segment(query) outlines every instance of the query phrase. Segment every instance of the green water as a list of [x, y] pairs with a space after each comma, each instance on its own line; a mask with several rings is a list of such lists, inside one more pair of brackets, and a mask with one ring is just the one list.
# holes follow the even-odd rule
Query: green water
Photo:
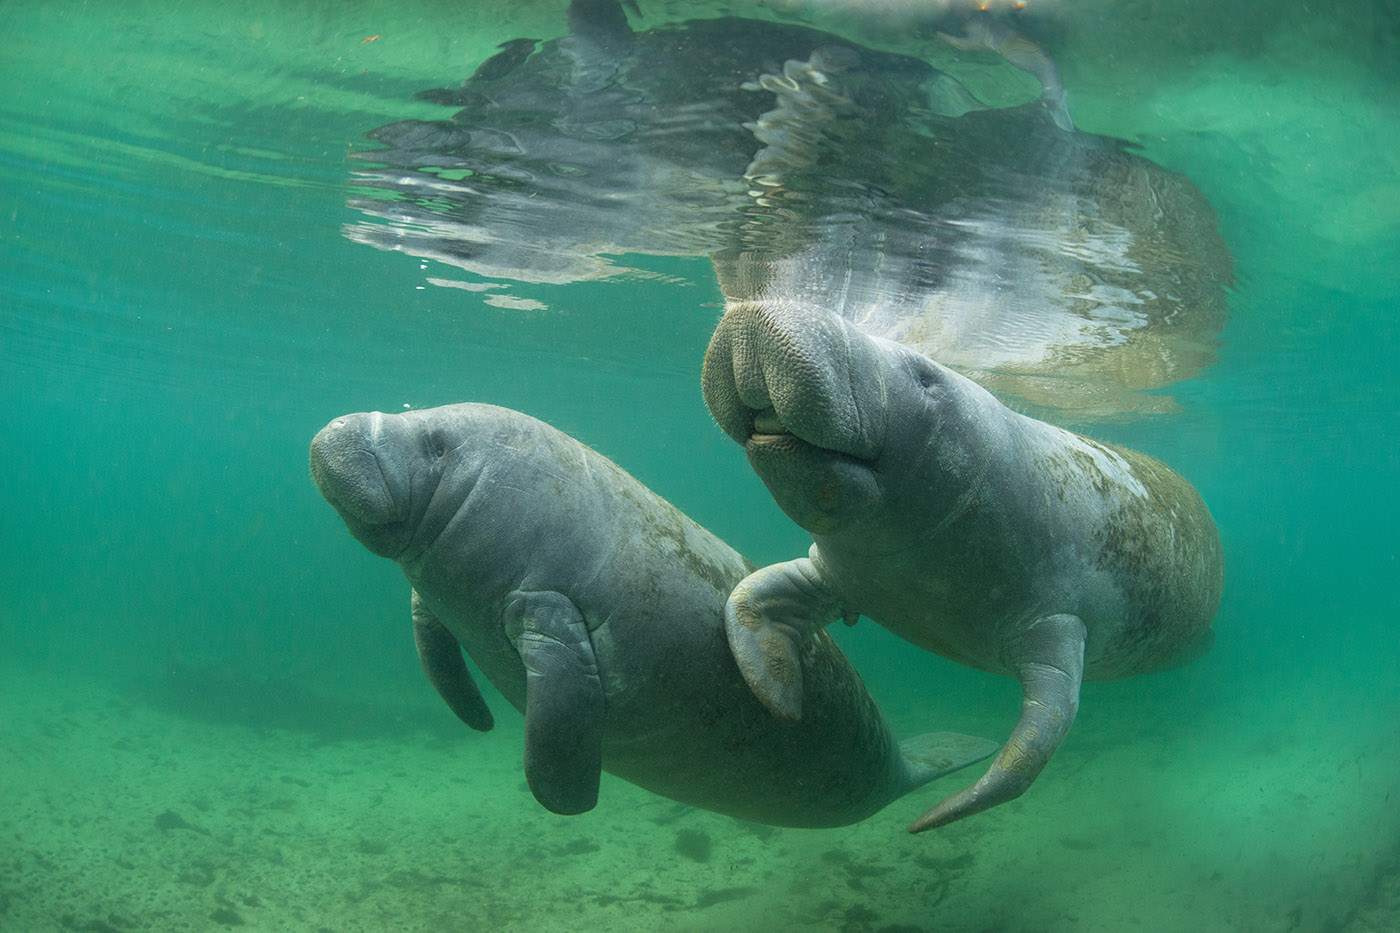
[[[348, 241], [351, 151], [370, 147], [360, 133], [393, 120], [443, 116], [411, 94], [464, 79], [501, 40], [563, 32], [562, 3], [255, 3], [11, 3], [0, 70], [0, 349], [6, 417], [0, 515], [0, 928], [7, 930], [325, 929], [330, 930], [1390, 930], [1400, 925], [1400, 559], [1400, 384], [1400, 11], [1394, 3], [1076, 3], [1055, 48], [1079, 127], [1137, 142], [1145, 156], [1191, 177], [1217, 209], [1238, 273], [1218, 364], [1174, 391], [1183, 413], [1086, 429], [1158, 456], [1193, 480], [1213, 509], [1227, 552], [1227, 585], [1212, 653], [1175, 673], [1085, 687], [1080, 715], [1064, 748], [1024, 798], [938, 832], [910, 838], [903, 825], [966, 777], [951, 777], [846, 830], [769, 830], [678, 806], [606, 776], [597, 809], [572, 819], [543, 812], [523, 786], [520, 720], [488, 689], [500, 726], [490, 735], [465, 734], [423, 680], [413, 651], [402, 575], [354, 542], [307, 478], [306, 445], [322, 423], [343, 412], [479, 400], [526, 410], [596, 447], [760, 564], [796, 556], [806, 545], [704, 410], [697, 373], [721, 301], [707, 260], [634, 258], [649, 275], [572, 286], [514, 285], [507, 292], [545, 309], [498, 308], [478, 293], [432, 285], [442, 267]], [[836, 634], [901, 735], [943, 727], [1003, 739], [1016, 714], [1017, 685], [928, 656], [865, 623]], [[649, 2], [645, 22], [756, 9]], [[916, 55], [925, 41], [877, 30], [854, 37]]]

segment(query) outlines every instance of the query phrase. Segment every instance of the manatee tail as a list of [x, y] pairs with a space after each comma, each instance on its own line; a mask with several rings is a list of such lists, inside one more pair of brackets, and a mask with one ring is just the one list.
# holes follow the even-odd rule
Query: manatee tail
[[907, 791], [985, 759], [996, 752], [1000, 746], [992, 740], [950, 732], [934, 732], [919, 735], [901, 742], [899, 746], [906, 766]]

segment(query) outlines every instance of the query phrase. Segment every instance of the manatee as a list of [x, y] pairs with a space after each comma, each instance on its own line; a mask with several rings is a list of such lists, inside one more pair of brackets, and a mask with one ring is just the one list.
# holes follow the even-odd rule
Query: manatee
[[1076, 715], [1081, 679], [1116, 679], [1185, 663], [1208, 647], [1223, 582], [1222, 550], [1213, 519], [1188, 481], [1147, 455], [1098, 442], [1012, 411], [974, 382], [899, 344], [865, 334], [843, 319], [811, 308], [775, 303], [735, 303], [724, 314], [705, 356], [702, 380], [707, 405], [722, 428], [745, 447], [751, 465], [785, 513], [813, 536], [809, 556], [763, 568], [743, 580], [726, 602], [726, 632], [743, 675], [773, 714], [793, 722], [805, 716], [803, 646], [824, 624], [865, 616], [921, 647], [974, 668], [1018, 678], [1024, 697], [1019, 722], [983, 778], [924, 813], [909, 829], [915, 832], [937, 827], [1015, 798], [1026, 790], [1060, 744]]
[[[1146, 159], [1127, 142], [1072, 129], [1059, 76], [1045, 49], [958, 3], [918, 7], [950, 42], [998, 51], [1008, 64], [1039, 75], [1041, 97], [984, 91], [980, 100], [959, 78], [967, 64], [886, 52], [807, 26], [728, 16], [634, 29], [614, 0], [571, 3], [568, 34], [544, 41], [512, 40], [458, 86], [426, 90], [419, 97], [453, 110], [446, 118], [399, 120], [366, 133], [380, 148], [353, 153], [363, 166], [351, 204], [370, 218], [343, 228], [353, 241], [433, 259], [491, 281], [467, 284], [490, 288], [660, 274], [633, 254], [708, 258], [726, 300], [808, 302], [920, 351], [1011, 400], [1048, 415], [1072, 411], [1076, 420], [1175, 407], [1165, 388], [1213, 365], [1233, 272], [1215, 214], [1193, 182]], [[870, 17], [869, 4], [833, 1]], [[514, 296], [492, 293], [486, 302], [509, 305]]]
[[394, 413], [360, 413], [335, 419], [315, 436], [310, 453], [311, 476], [350, 530], [371, 552], [397, 562], [412, 585], [411, 612], [418, 652], [431, 683], [468, 727], [488, 730], [494, 721], [464, 662], [461, 648], [525, 720], [525, 773], [536, 800], [555, 813], [576, 814], [596, 806], [601, 768], [665, 797], [748, 820], [784, 826], [825, 827], [860, 821], [911, 789], [992, 754], [995, 742], [949, 733], [925, 734], [900, 745], [856, 672], [830, 639], [819, 633], [799, 647], [806, 708], [802, 723], [789, 729], [758, 704], [731, 657], [723, 627], [724, 603], [732, 588], [753, 569], [741, 556], [607, 459], [562, 432], [521, 413], [480, 403]]

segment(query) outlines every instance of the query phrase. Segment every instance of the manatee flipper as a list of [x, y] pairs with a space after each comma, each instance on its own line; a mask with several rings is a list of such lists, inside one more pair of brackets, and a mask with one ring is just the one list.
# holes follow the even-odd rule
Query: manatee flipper
[[411, 613], [413, 622], [415, 643], [420, 662], [432, 686], [457, 716], [472, 729], [479, 731], [490, 731], [494, 724], [493, 717], [463, 659], [459, 642], [424, 603], [415, 590], [411, 598]]
[[1076, 715], [1082, 675], [1086, 631], [1083, 622], [1075, 615], [1057, 614], [1033, 620], [1007, 648], [1004, 657], [1023, 687], [1022, 713], [1016, 727], [989, 770], [972, 786], [946, 799], [922, 815], [909, 828], [911, 834], [939, 827], [1018, 797], [1029, 787], [1066, 735]]
[[995, 753], [999, 747], [995, 741], [951, 732], [934, 732], [915, 736], [900, 743], [899, 747], [904, 760], [909, 790], [983, 760]]
[[845, 615], [810, 559], [803, 558], [761, 568], [743, 579], [730, 594], [725, 607], [726, 635], [737, 666], [757, 698], [778, 720], [797, 721], [802, 715], [802, 686], [801, 645], [817, 631]]
[[563, 594], [551, 591], [514, 591], [508, 594], [504, 614], [505, 632], [518, 651], [526, 671], [525, 746], [524, 766], [528, 783], [536, 799], [550, 811], [568, 816], [585, 812], [596, 806], [601, 773], [604, 705], [602, 685], [586, 622], [576, 606]]

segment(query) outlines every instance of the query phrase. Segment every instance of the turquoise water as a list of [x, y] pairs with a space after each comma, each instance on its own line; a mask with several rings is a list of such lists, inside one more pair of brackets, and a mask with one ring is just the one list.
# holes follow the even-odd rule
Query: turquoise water
[[[489, 688], [498, 730], [466, 735], [425, 684], [413, 653], [402, 575], [353, 541], [307, 477], [306, 444], [333, 415], [476, 400], [522, 409], [593, 445], [760, 564], [797, 556], [806, 546], [703, 407], [698, 364], [722, 303], [706, 259], [628, 257], [641, 274], [575, 285], [511, 284], [515, 308], [434, 283], [455, 270], [349, 241], [352, 151], [372, 147], [360, 134], [392, 120], [443, 116], [411, 95], [463, 79], [504, 39], [562, 33], [561, 5], [533, 0], [504, 9], [458, 4], [13, 4], [0, 79], [0, 337], [7, 416], [0, 561], [0, 929], [305, 929], [1386, 930], [1400, 925], [1400, 649], [1397, 359], [1400, 355], [1400, 11], [1392, 4], [1081, 3], [1059, 24], [1055, 50], [1079, 127], [1137, 142], [1144, 156], [1190, 177], [1216, 208], [1237, 266], [1217, 365], [1172, 389], [1180, 414], [1072, 427], [1152, 453], [1192, 479], [1213, 509], [1227, 552], [1227, 583], [1213, 652], [1178, 672], [1087, 687], [1069, 741], [1024, 798], [936, 833], [907, 837], [903, 825], [964, 778], [955, 776], [843, 830], [772, 830], [681, 807], [606, 777], [598, 809], [571, 819], [543, 812], [522, 784], [519, 720]], [[1017, 709], [1016, 685], [921, 653], [865, 622], [837, 636], [902, 736], [939, 727], [1003, 738]], [[933, 54], [937, 44], [873, 24], [852, 36], [910, 54]], [[645, 3], [646, 23], [726, 11], [717, 5]]]

